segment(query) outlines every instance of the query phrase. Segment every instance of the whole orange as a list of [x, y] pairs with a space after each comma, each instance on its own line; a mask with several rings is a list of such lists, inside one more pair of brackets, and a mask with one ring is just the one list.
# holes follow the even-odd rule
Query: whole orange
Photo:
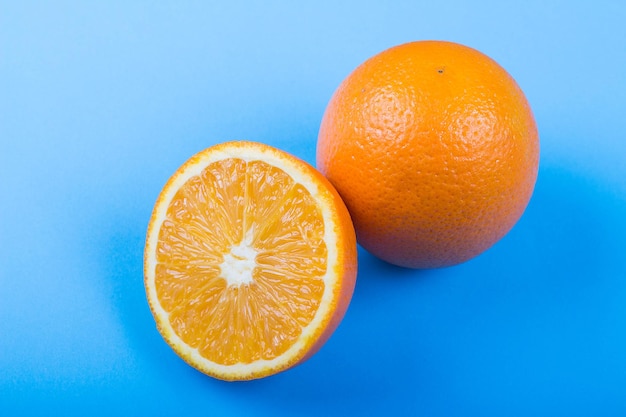
[[522, 91], [513, 78], [492, 59], [477, 50], [455, 43], [440, 41], [419, 41], [393, 47], [369, 59], [353, 71], [341, 84], [330, 100], [321, 124], [317, 146], [317, 167], [339, 191], [351, 214], [359, 243], [372, 254], [393, 264], [415, 268], [428, 268], [448, 266], [464, 262], [488, 249], [508, 232], [521, 217], [531, 197], [537, 176], [539, 156], [539, 138], [532, 111]]

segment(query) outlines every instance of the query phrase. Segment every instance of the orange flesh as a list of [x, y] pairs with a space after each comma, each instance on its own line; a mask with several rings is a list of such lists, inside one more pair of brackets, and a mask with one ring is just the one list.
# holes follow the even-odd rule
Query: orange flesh
[[[176, 334], [188, 345], [197, 349], [202, 356], [216, 363], [226, 365], [272, 359], [284, 353], [298, 338], [303, 328], [311, 322], [320, 304], [324, 289], [323, 277], [326, 272], [327, 249], [324, 240], [324, 222], [320, 211], [309, 192], [280, 169], [263, 162], [231, 158], [213, 163], [204, 169], [200, 176], [190, 178], [180, 189], [171, 201], [159, 233], [155, 285], [160, 304], [169, 315], [169, 321]], [[255, 251], [254, 264], [249, 282], [229, 283], [222, 268], [225, 257], [239, 259], [238, 253], [231, 249], [243, 243]]]

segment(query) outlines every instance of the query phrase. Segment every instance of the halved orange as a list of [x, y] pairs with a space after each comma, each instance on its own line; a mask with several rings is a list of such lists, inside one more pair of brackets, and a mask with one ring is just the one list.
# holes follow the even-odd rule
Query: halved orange
[[356, 237], [349, 214], [339, 195], [326, 179], [309, 164], [287, 153], [260, 143], [239, 141], [224, 143], [199, 152], [177, 170], [160, 193], [149, 222], [144, 257], [144, 273], [147, 298], [159, 332], [177, 354], [192, 366], [209, 375], [223, 380], [243, 380], [264, 377], [287, 369], [307, 359], [322, 346], [343, 318], [353, 293], [356, 276]]

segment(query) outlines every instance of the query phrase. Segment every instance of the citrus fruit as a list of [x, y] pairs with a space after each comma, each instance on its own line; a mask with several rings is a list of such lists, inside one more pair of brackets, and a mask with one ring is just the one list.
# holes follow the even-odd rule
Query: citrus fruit
[[337, 189], [351, 213], [359, 243], [371, 253], [391, 263], [411, 268], [433, 268], [461, 263], [483, 252], [504, 236], [521, 217], [531, 197], [538, 172], [539, 142], [536, 124], [528, 102], [514, 79], [496, 62], [477, 50], [456, 43], [440, 41], [417, 41], [393, 47], [369, 59], [358, 67], [341, 83], [328, 104], [320, 127], [317, 146], [317, 167]]
[[243, 380], [264, 377], [289, 368], [307, 359], [321, 347], [338, 325], [345, 313], [354, 289], [356, 274], [356, 237], [347, 209], [330, 183], [310, 165], [291, 155], [260, 143], [239, 141], [220, 144], [199, 152], [178, 169], [165, 185], [156, 202], [148, 227], [144, 258], [144, 273], [147, 298], [159, 331], [176, 353], [192, 366], [209, 375], [226, 380]]

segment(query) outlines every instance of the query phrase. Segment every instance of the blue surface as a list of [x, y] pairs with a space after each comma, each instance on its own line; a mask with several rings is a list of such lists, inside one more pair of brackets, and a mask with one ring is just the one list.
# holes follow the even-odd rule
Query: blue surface
[[[605, 1], [456, 2], [246, 2], [222, 2], [65, 2], [2, 1], [0, 8], [0, 415], [128, 415], [329, 416], [358, 415], [495, 416], [625, 416], [626, 412], [626, 109], [626, 3]], [[357, 288], [346, 318], [326, 346], [307, 363], [277, 376], [247, 383], [226, 383], [208, 378], [181, 362], [158, 335], [146, 301], [142, 280], [142, 251], [148, 218], [157, 195], [169, 175], [192, 154], [216, 142], [247, 138], [280, 147], [313, 163], [318, 125], [329, 98], [342, 79], [366, 58], [393, 45], [417, 39], [447, 39], [475, 47], [497, 60], [517, 79], [533, 107], [540, 131], [542, 151], [537, 189], [524, 216], [511, 233], [485, 254], [458, 267], [416, 272], [386, 265], [361, 250]]]

